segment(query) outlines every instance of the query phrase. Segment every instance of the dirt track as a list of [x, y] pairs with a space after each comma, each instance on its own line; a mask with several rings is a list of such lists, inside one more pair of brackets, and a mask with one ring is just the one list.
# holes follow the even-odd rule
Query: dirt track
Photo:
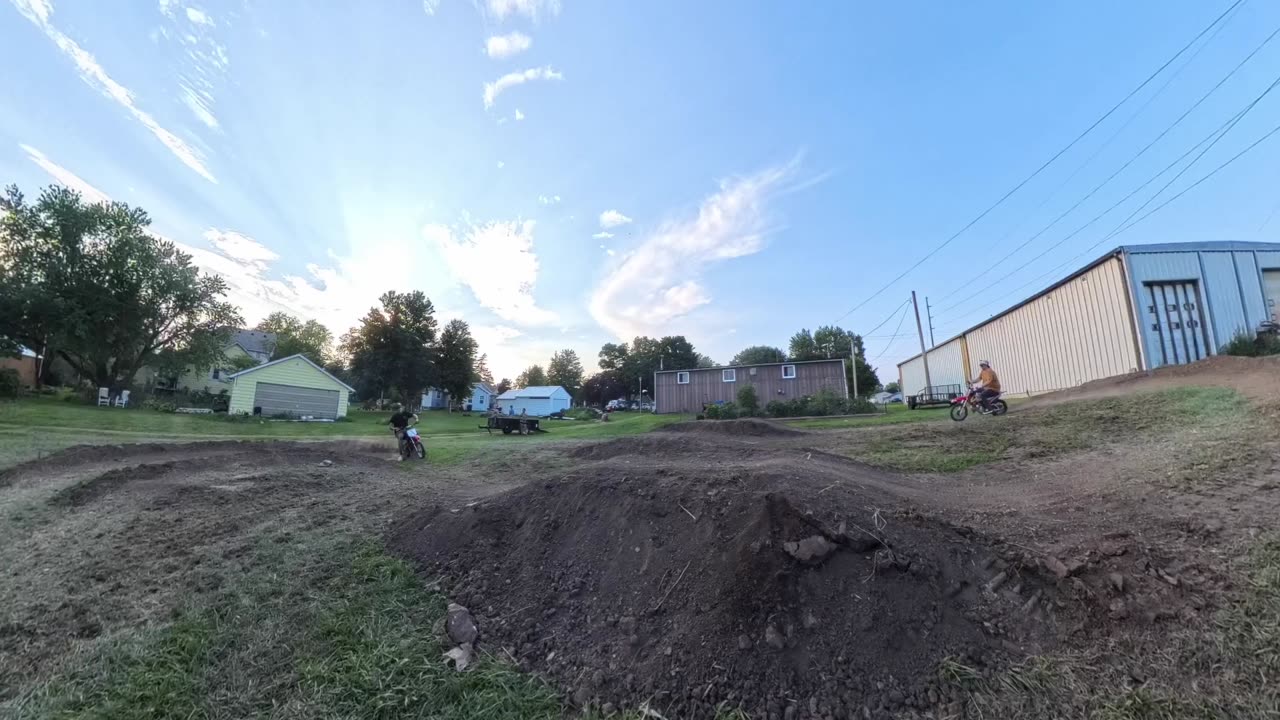
[[[456, 467], [397, 466], [384, 446], [322, 443], [227, 443], [121, 446], [75, 450], [0, 473], [0, 511], [7, 517], [0, 570], [0, 699], [30, 690], [100, 638], [163, 619], [185, 598], [232, 581], [263, 528], [380, 534], [479, 616], [482, 646], [551, 678], [575, 702], [619, 707], [645, 701], [675, 717], [711, 717], [717, 704], [740, 705], [763, 717], [961, 716], [968, 692], [935, 670], [948, 657], [991, 676], [1035, 653], [1159, 641], [1166, 630], [1208, 623], [1234, 581], [1226, 572], [1248, 540], [1272, 525], [1280, 507], [1277, 364], [1216, 359], [1203, 368], [1111, 381], [1023, 404], [1003, 422], [1030, 429], [1053, 406], [1187, 384], [1229, 385], [1249, 397], [1266, 431], [1223, 448], [1245, 458], [1185, 480], [1186, 448], [1200, 442], [1199, 430], [1165, 430], [1041, 457], [1016, 456], [954, 474], [902, 474], [870, 467], [847, 457], [851, 443], [983, 442], [983, 426], [973, 422], [804, 433], [757, 423], [703, 423], [593, 444], [546, 444]], [[814, 538], [833, 545], [823, 557], [803, 563], [786, 544]]]

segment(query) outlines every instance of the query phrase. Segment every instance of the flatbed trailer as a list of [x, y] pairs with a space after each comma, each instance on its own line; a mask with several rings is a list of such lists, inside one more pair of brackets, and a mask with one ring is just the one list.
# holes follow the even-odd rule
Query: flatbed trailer
[[540, 418], [527, 416], [498, 415], [488, 417], [485, 425], [478, 427], [482, 429], [486, 429], [491, 435], [494, 430], [499, 430], [504, 434], [514, 434], [527, 435], [536, 432], [548, 432], [540, 428]]

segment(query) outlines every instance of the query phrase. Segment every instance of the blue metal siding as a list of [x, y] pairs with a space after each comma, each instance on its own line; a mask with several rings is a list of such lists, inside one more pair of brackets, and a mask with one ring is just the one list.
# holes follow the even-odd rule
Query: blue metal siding
[[1268, 314], [1262, 291], [1260, 262], [1266, 268], [1266, 259], [1262, 256], [1272, 256], [1276, 253], [1235, 252], [1234, 255], [1238, 271], [1239, 285], [1244, 300], [1243, 305], [1249, 328], [1254, 329]]
[[1256, 322], [1251, 323], [1246, 312], [1246, 306], [1241, 297], [1241, 286], [1237, 272], [1235, 253], [1223, 252], [1206, 252], [1200, 254], [1203, 275], [1201, 292], [1206, 298], [1214, 349], [1220, 348], [1229, 341], [1236, 332], [1256, 326]]

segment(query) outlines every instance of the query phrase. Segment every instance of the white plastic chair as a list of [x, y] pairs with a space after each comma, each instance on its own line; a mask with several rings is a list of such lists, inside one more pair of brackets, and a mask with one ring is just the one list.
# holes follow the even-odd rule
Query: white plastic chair
[[120, 395], [116, 397], [115, 406], [123, 408], [128, 407], [130, 392], [129, 390], [123, 390]]
[[97, 406], [110, 406], [111, 404], [109, 388], [105, 387], [100, 387], [98, 390], [98, 399]]

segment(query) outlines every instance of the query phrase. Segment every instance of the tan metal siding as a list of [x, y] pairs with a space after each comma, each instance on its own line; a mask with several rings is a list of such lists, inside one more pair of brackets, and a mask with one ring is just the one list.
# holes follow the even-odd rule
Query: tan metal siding
[[830, 390], [842, 396], [848, 396], [843, 360], [827, 361], [795, 364], [796, 378], [782, 379], [782, 365], [753, 366], [757, 374], [750, 374], [751, 367], [736, 367], [736, 382], [722, 382], [722, 368], [700, 369], [689, 370], [689, 384], [677, 384], [677, 372], [662, 372], [655, 375], [655, 399], [657, 413], [679, 413], [688, 414], [701, 412], [704, 405], [720, 402], [736, 402], [737, 390], [749, 384], [755, 387], [761, 407], [774, 400], [789, 400], [813, 395], [822, 390]]
[[[965, 343], [960, 336], [928, 351], [930, 379], [933, 386], [963, 384], [967, 376], [964, 352]], [[919, 356], [900, 365], [900, 374], [903, 394], [912, 395], [921, 391], [926, 387], [923, 359]]]
[[1075, 386], [1093, 380], [1135, 371], [1140, 365], [1131, 327], [1123, 268], [1119, 258], [1113, 258], [1041, 297], [966, 334], [969, 362], [974, 365], [981, 360], [989, 360], [1000, 377], [1003, 390], [1011, 394], [1036, 394]]

